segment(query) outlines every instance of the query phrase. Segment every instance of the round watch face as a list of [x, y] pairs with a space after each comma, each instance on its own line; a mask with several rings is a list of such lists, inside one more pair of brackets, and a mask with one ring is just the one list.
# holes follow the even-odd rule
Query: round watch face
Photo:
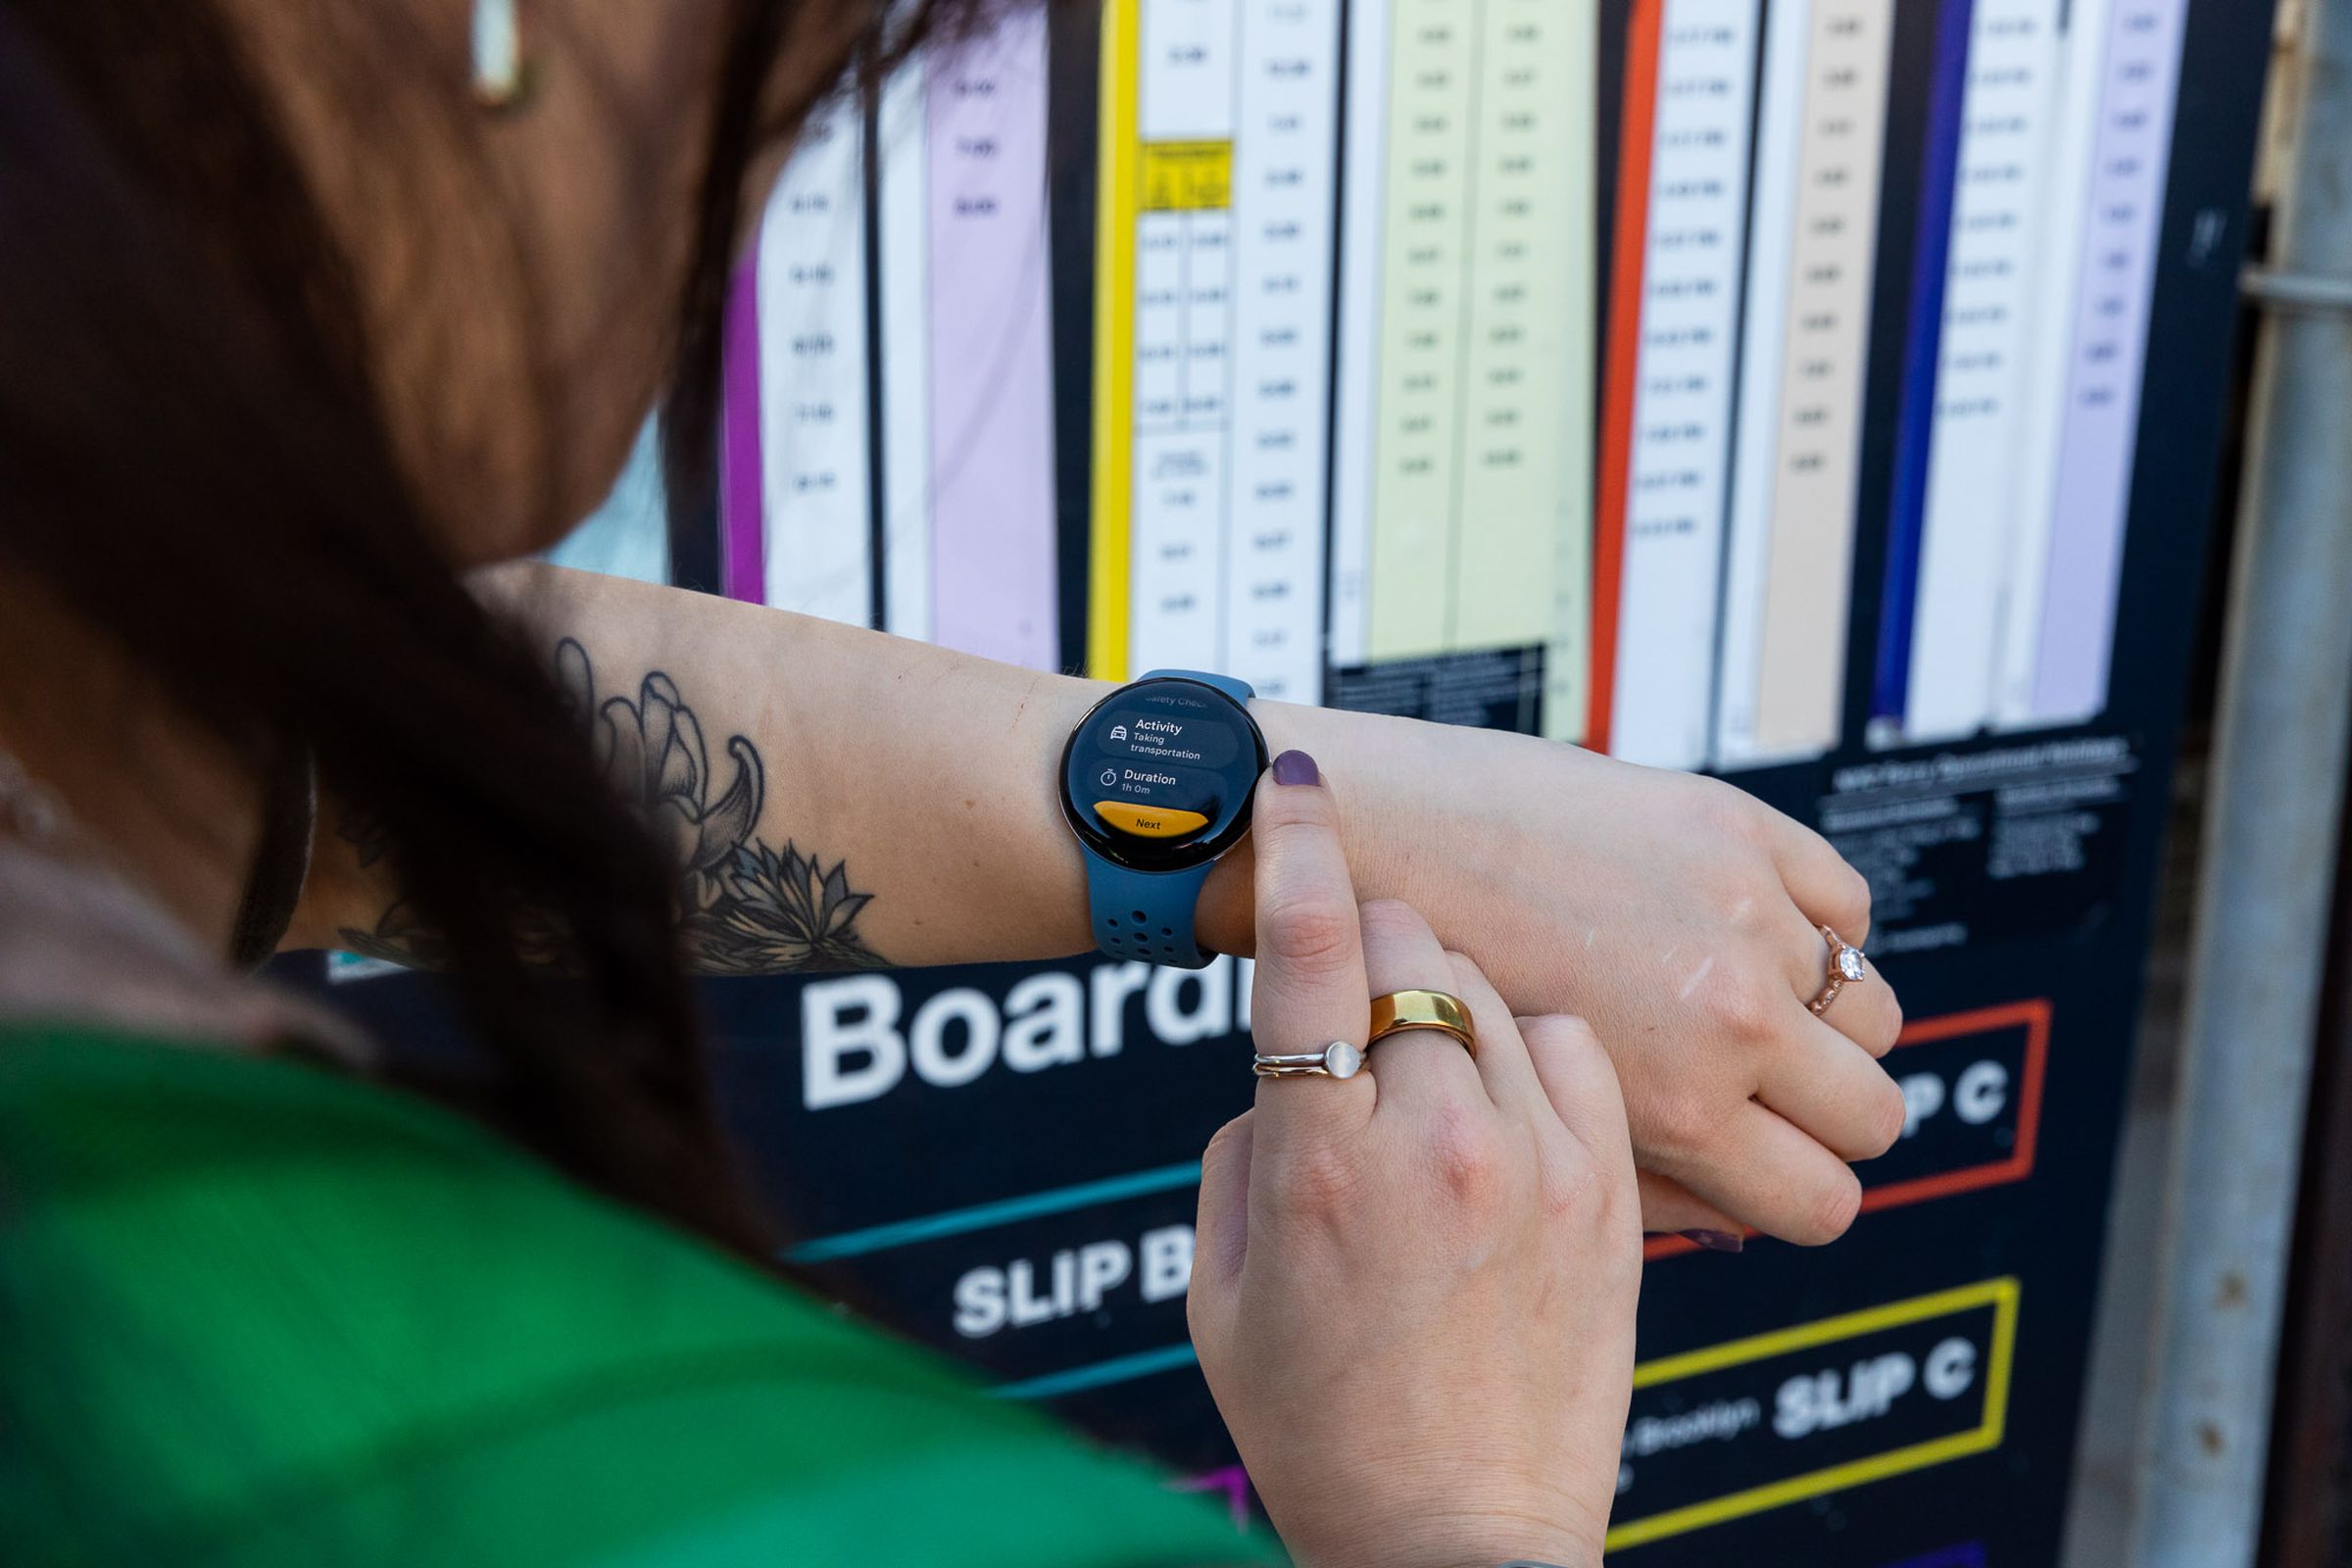
[[1268, 760], [1264, 741], [1243, 706], [1205, 683], [1166, 676], [1124, 686], [1096, 707], [1073, 731], [1064, 752], [1061, 802], [1072, 827], [1089, 846], [1120, 864], [1144, 871], [1181, 871], [1213, 859], [1247, 834], [1253, 789]]

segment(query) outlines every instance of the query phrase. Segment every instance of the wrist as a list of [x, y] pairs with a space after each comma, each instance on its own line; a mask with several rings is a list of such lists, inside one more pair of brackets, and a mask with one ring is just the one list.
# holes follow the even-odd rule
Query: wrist
[[[1294, 749], [1313, 757], [1340, 808], [1345, 851], [1358, 901], [1413, 895], [1408, 885], [1409, 854], [1398, 854], [1398, 845], [1409, 843], [1405, 827], [1425, 811], [1414, 800], [1420, 782], [1428, 776], [1427, 747], [1438, 726], [1395, 716], [1261, 701], [1250, 705], [1272, 757]], [[1199, 913], [1200, 940], [1215, 951], [1247, 956], [1254, 953], [1251, 845], [1247, 840], [1217, 865], [1202, 892]]]
[[[1202, 889], [1196, 915], [1197, 936], [1203, 947], [1211, 951], [1246, 957], [1254, 956], [1254, 858], [1252, 839], [1246, 839], [1214, 865]], [[1320, 768], [1331, 730], [1319, 720], [1334, 716], [1329, 710], [1262, 700], [1252, 700], [1248, 709], [1258, 725], [1270, 758], [1295, 750], [1317, 757]], [[1352, 869], [1353, 845], [1349, 845]]]
[[1033, 781], [1025, 797], [1038, 803], [1037, 854], [1029, 857], [1041, 903], [1052, 911], [1051, 929], [1042, 952], [1060, 954], [1084, 953], [1094, 947], [1085, 856], [1063, 813], [1060, 804], [1062, 755], [1072, 732], [1103, 698], [1116, 688], [1116, 683], [1075, 677], [1042, 676], [1022, 700], [1016, 723], [1031, 735], [1029, 765]]
[[[1345, 1481], [1295, 1475], [1284, 1464], [1250, 1464], [1250, 1476], [1276, 1529], [1300, 1568], [1501, 1568], [1526, 1561], [1560, 1568], [1599, 1568], [1618, 1476], [1616, 1446], [1570, 1447], [1502, 1426], [1486, 1433], [1465, 1425], [1443, 1436], [1425, 1433], [1417, 1450], [1356, 1450], [1333, 1463]], [[1312, 1427], [1288, 1433], [1294, 1444], [1337, 1449], [1331, 1434]], [[1253, 1445], [1243, 1443], [1245, 1464]]]
[[1426, 1529], [1409, 1525], [1399, 1530], [1393, 1521], [1373, 1530], [1353, 1531], [1302, 1552], [1293, 1547], [1301, 1568], [1603, 1568], [1599, 1532], [1502, 1518], [1458, 1518], [1431, 1520]]

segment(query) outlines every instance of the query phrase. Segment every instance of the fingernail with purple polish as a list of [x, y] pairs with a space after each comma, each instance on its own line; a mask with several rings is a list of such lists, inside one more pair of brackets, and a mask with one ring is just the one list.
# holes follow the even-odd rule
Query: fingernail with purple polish
[[1283, 752], [1273, 760], [1272, 770], [1275, 783], [1286, 786], [1321, 784], [1321, 776], [1315, 760], [1305, 752], [1293, 750]]
[[1709, 1230], [1689, 1230], [1678, 1233], [1685, 1239], [1705, 1250], [1721, 1252], [1738, 1253], [1743, 1251], [1743, 1239], [1739, 1235]]

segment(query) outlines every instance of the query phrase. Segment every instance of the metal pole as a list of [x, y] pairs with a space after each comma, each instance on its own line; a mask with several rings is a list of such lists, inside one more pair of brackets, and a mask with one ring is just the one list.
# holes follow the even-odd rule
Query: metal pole
[[2298, 95], [2276, 217], [2275, 269], [2249, 281], [2267, 311], [2258, 347], [2247, 489], [2238, 536], [2208, 811], [2208, 852], [2192, 955], [2177, 1146], [2170, 1176], [2147, 1450], [2140, 1465], [2134, 1562], [2145, 1568], [2250, 1568], [2257, 1552], [2276, 1367], [2352, 707], [2352, 0], [2313, 0], [2278, 89]]

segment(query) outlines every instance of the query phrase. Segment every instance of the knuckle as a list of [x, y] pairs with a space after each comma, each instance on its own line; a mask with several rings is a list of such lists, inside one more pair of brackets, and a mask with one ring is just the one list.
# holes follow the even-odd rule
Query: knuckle
[[1698, 797], [1694, 812], [1695, 824], [1705, 835], [1750, 845], [1759, 842], [1763, 820], [1762, 808], [1747, 794], [1719, 780], [1703, 780], [1705, 787]]
[[1882, 985], [1879, 989], [1881, 994], [1883, 1014], [1866, 1045], [1875, 1056], [1884, 1057], [1899, 1042], [1905, 1023], [1905, 1015], [1898, 997], [1890, 989]]
[[1445, 952], [1452, 991], [1475, 1011], [1481, 1006], [1483, 996], [1494, 992], [1493, 985], [1476, 961], [1463, 953], [1449, 949]]
[[1571, 1014], [1544, 1014], [1521, 1020], [1522, 1037], [1531, 1052], [1539, 1051], [1566, 1057], [1601, 1054], [1601, 1048], [1596, 1034], [1583, 1017]]
[[1356, 956], [1358, 938], [1354, 910], [1347, 900], [1320, 886], [1305, 886], [1280, 892], [1269, 899], [1258, 919], [1259, 957], [1309, 977], [1335, 974], [1345, 969]]
[[1790, 1238], [1801, 1245], [1820, 1246], [1835, 1242], [1845, 1234], [1859, 1214], [1863, 1192], [1859, 1180], [1851, 1170], [1841, 1167], [1836, 1176], [1823, 1182], [1819, 1191], [1810, 1198], [1799, 1220], [1801, 1234]]
[[1502, 1149], [1494, 1131], [1469, 1106], [1447, 1105], [1435, 1113], [1428, 1153], [1440, 1182], [1458, 1207], [1480, 1213], [1490, 1209], [1499, 1200], [1504, 1179]]
[[1786, 988], [1744, 965], [1732, 965], [1710, 973], [1700, 998], [1701, 1014], [1717, 1033], [1741, 1044], [1758, 1045], [1777, 1036], [1788, 1015]]
[[1648, 1140], [1671, 1152], [1687, 1156], [1702, 1154], [1716, 1143], [1716, 1118], [1712, 1107], [1701, 1094], [1686, 1089], [1665, 1095], [1653, 1107], [1648, 1120], [1650, 1132]]
[[1870, 1128], [1866, 1157], [1876, 1158], [1889, 1152], [1900, 1139], [1908, 1118], [1908, 1107], [1899, 1087], [1891, 1077], [1883, 1077], [1875, 1095], [1874, 1119]]
[[1572, 1086], [1570, 1092], [1589, 1102], [1602, 1100], [1621, 1106], [1624, 1094], [1615, 1062], [1595, 1032], [1584, 1018], [1572, 1015], [1545, 1015], [1525, 1020], [1521, 1025], [1521, 1035], [1531, 1057], [1544, 1063], [1547, 1076], [1556, 1076]]

